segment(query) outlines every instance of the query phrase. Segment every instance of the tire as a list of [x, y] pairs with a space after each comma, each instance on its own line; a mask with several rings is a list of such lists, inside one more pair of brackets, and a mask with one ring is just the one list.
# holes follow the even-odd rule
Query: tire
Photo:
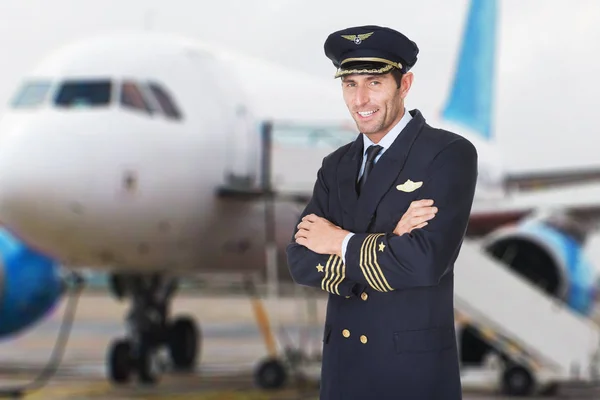
[[188, 317], [181, 317], [176, 319], [169, 329], [168, 345], [172, 362], [175, 370], [189, 372], [195, 369], [197, 358], [200, 339], [200, 334], [193, 319]]
[[255, 373], [255, 384], [259, 387], [265, 389], [274, 389], [281, 388], [286, 383], [287, 377], [287, 371], [282, 362], [276, 359], [268, 359], [260, 364]]
[[127, 340], [120, 339], [122, 340], [117, 340], [111, 343], [108, 356], [109, 379], [113, 382], [119, 384], [123, 384], [128, 383], [131, 377], [132, 362], [131, 361], [131, 343]]
[[152, 348], [142, 343], [137, 359], [137, 370], [139, 381], [144, 384], [153, 385], [159, 381], [160, 377], [160, 368], [155, 364], [157, 360], [156, 358], [157, 354], [152, 350]]
[[507, 367], [504, 371], [502, 377], [502, 393], [509, 396], [528, 396], [533, 394], [535, 383], [532, 375], [525, 367], [512, 365]]

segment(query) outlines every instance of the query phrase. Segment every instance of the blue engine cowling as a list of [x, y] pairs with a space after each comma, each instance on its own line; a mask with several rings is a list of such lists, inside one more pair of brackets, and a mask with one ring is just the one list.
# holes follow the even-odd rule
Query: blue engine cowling
[[526, 221], [514, 226], [503, 228], [495, 232], [486, 239], [484, 246], [488, 252], [519, 274], [551, 295], [564, 301], [571, 308], [577, 312], [586, 315], [591, 312], [596, 292], [596, 282], [595, 269], [587, 257], [580, 237], [548, 221], [535, 219]]
[[4, 229], [0, 227], [0, 337], [6, 337], [15, 335], [39, 321], [55, 307], [63, 292], [63, 284], [58, 263], [46, 256], [29, 248], [10, 233]]

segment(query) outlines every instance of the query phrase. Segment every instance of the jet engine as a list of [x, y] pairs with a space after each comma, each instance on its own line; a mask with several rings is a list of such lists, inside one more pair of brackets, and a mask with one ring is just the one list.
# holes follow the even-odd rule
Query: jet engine
[[[594, 302], [596, 280], [593, 267], [586, 256], [584, 246], [588, 230], [583, 222], [562, 214], [555, 214], [547, 217], [529, 219], [518, 224], [501, 228], [486, 237], [483, 242], [484, 249], [493, 257], [500, 261], [510, 269], [551, 296], [558, 299], [577, 312], [586, 315], [590, 313]], [[460, 331], [461, 361], [464, 365], [479, 365], [491, 349], [477, 334], [472, 327], [466, 326]]]
[[59, 266], [50, 258], [28, 247], [4, 229], [0, 229], [0, 337], [14, 336], [37, 323], [53, 309], [63, 293], [63, 282], [59, 273]]

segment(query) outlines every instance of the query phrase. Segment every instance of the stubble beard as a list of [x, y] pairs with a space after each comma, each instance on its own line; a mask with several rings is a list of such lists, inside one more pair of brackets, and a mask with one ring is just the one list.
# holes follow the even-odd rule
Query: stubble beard
[[[358, 131], [366, 135], [370, 135], [375, 134], [381, 131], [384, 127], [385, 115], [379, 117], [379, 119], [372, 121], [366, 122], [360, 121], [360, 117], [355, 117], [355, 121]], [[381, 109], [377, 112], [379, 113], [382, 111]]]

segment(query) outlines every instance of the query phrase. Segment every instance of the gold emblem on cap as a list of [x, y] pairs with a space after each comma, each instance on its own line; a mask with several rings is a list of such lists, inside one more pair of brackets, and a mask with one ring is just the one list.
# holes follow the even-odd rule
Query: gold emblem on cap
[[370, 37], [374, 32], [373, 32], [368, 33], [355, 35], [341, 35], [341, 37], [354, 42], [354, 43], [358, 45], [359, 44], [364, 40]]

